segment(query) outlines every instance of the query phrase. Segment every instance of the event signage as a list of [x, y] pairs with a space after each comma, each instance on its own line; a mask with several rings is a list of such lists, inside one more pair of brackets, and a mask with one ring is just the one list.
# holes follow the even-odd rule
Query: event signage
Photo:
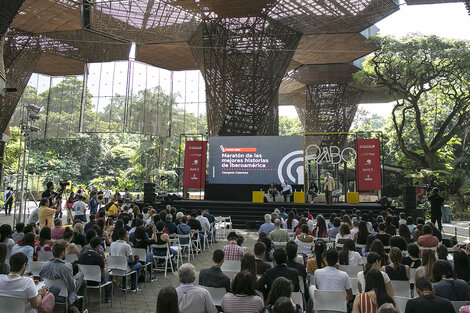
[[185, 160], [183, 186], [184, 189], [205, 189], [205, 181], [207, 149], [207, 141], [186, 141], [185, 152]]
[[356, 139], [355, 141], [357, 157], [356, 160], [356, 171], [357, 191], [374, 191], [381, 190], [381, 175], [380, 152], [380, 143], [379, 139]]
[[278, 185], [286, 179], [289, 184], [300, 185], [304, 183], [304, 178], [303, 137], [299, 136], [215, 136], [209, 138], [209, 146], [210, 164], [208, 174], [208, 182], [212, 184], [262, 184], [267, 185], [273, 182]]
[[342, 162], [347, 162], [356, 160], [356, 152], [353, 148], [347, 147], [342, 150], [336, 146], [332, 146], [320, 148], [317, 144], [313, 144], [308, 146], [305, 150], [305, 161], [312, 161], [316, 163], [327, 162], [333, 164], [338, 164]]

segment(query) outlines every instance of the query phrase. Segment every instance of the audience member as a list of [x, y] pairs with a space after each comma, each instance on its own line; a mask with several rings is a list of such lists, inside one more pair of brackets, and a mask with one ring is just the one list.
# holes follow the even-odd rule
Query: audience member
[[[284, 297], [290, 300], [291, 294], [293, 290], [293, 286], [291, 281], [290, 281], [284, 277], [277, 277], [274, 281], [271, 289], [267, 298], [266, 305], [264, 308], [264, 313], [272, 313], [276, 304], [279, 299]], [[294, 305], [295, 313], [301, 313], [302, 311], [300, 305]], [[292, 307], [293, 302], [289, 301]]]
[[7, 245], [3, 243], [0, 243], [0, 274], [7, 274], [10, 272], [10, 268], [8, 263], [6, 262], [6, 258], [8, 250]]
[[[298, 252], [303, 255], [304, 261], [307, 259], [307, 255], [311, 252], [312, 248], [311, 244], [312, 244], [314, 240], [313, 236], [312, 236], [308, 234], [309, 230], [307, 224], [303, 224], [301, 227], [301, 233], [295, 237], [295, 242], [301, 246], [299, 246], [299, 250]], [[310, 245], [302, 245], [304, 244], [308, 244]]]
[[15, 227], [15, 231], [12, 235], [12, 240], [16, 243], [24, 237], [24, 233], [23, 230], [25, 225], [23, 224], [25, 223], [19, 222], [21, 223], [17, 223]]
[[385, 217], [385, 232], [391, 236], [397, 235], [396, 234], [396, 227], [392, 222], [394, 217], [389, 215]]
[[156, 313], [180, 313], [178, 305], [178, 295], [175, 288], [172, 286], [168, 286], [163, 288], [162, 288], [159, 293], [157, 299], [157, 306]]
[[326, 222], [323, 216], [319, 214], [318, 216], [317, 214], [317, 223], [312, 232], [312, 235], [317, 238], [325, 238], [328, 236]]
[[313, 258], [308, 259], [307, 264], [307, 273], [314, 275], [315, 271], [318, 269], [324, 268], [327, 264], [325, 257], [326, 253], [326, 244], [323, 240], [319, 240], [315, 243], [314, 250], [315, 257]]
[[365, 245], [367, 241], [367, 237], [370, 235], [369, 231], [367, 227], [367, 223], [366, 222], [361, 220], [360, 222], [359, 220], [358, 232], [354, 235], [353, 240], [357, 243], [355, 244]]
[[400, 237], [404, 238], [404, 241], [405, 239], [407, 245], [413, 242], [414, 240], [409, 229], [406, 224], [401, 224], [399, 227], [398, 232]]
[[406, 251], [407, 247], [407, 243], [405, 239], [403, 237], [399, 236], [392, 236], [389, 241], [390, 247], [396, 247], [402, 251]]
[[265, 214], [264, 217], [264, 221], [265, 221], [260, 227], [258, 231], [258, 236], [261, 232], [265, 232], [269, 237], [269, 235], [275, 228], [274, 224], [271, 221], [271, 214]]
[[408, 266], [401, 264], [402, 260], [402, 254], [400, 249], [396, 247], [392, 247], [389, 255], [391, 262], [390, 264], [384, 266], [381, 270], [387, 273], [391, 281], [392, 280], [399, 280], [406, 281], [410, 279], [410, 270]]
[[341, 224], [341, 220], [339, 217], [335, 217], [331, 223], [332, 227], [329, 228], [327, 232], [327, 236], [330, 238], [336, 238], [337, 234], [339, 233]]
[[212, 261], [215, 264], [211, 267], [206, 269], [201, 269], [199, 276], [199, 285], [210, 287], [219, 288], [225, 288], [227, 292], [230, 292], [230, 278], [222, 272], [221, 267], [224, 262], [224, 253], [221, 249], [217, 249], [213, 252]]
[[206, 289], [193, 285], [196, 278], [196, 271], [194, 266], [189, 263], [185, 263], [178, 268], [178, 273], [180, 285], [176, 290], [178, 297], [178, 304], [180, 313], [217, 313], [217, 310], [213, 303], [210, 293]]
[[306, 270], [304, 263], [304, 259], [303, 258], [301, 259], [302, 263], [299, 263], [298, 260], [300, 258], [297, 253], [298, 251], [298, 244], [293, 241], [289, 241], [286, 245], [285, 249], [287, 254], [287, 259], [286, 263], [288, 267], [292, 268], [297, 270], [298, 274], [302, 277], [302, 281], [298, 283], [302, 283], [305, 285], [307, 275]]
[[274, 242], [285, 242], [289, 241], [289, 235], [287, 230], [285, 229], [281, 229], [280, 220], [278, 219], [277, 218], [274, 222], [274, 230], [271, 231], [269, 235], [269, 238]]
[[32, 233], [27, 233], [23, 238], [19, 244], [14, 245], [12, 249], [11, 250], [11, 254], [22, 253], [28, 258], [28, 262], [34, 261], [33, 260], [34, 253], [35, 235]]
[[436, 247], [440, 243], [439, 242], [438, 238], [433, 235], [432, 227], [427, 224], [423, 226], [423, 235], [420, 236], [417, 241], [418, 246], [420, 246], [426, 248], [432, 248]]
[[227, 237], [228, 242], [229, 241], [227, 245], [225, 245], [223, 249], [224, 255], [225, 260], [232, 261], [241, 261], [241, 260], [245, 253], [245, 250], [237, 244], [238, 236], [235, 232], [230, 232]]
[[377, 313], [400, 313], [394, 305], [395, 304], [389, 303], [385, 303], [379, 307], [377, 311]]
[[408, 255], [403, 257], [402, 260], [402, 264], [409, 266], [411, 268], [417, 269], [421, 264], [421, 260], [419, 257], [419, 252], [420, 252], [419, 248], [416, 244], [412, 243], [410, 243], [407, 247], [407, 249]]
[[463, 280], [454, 278], [454, 274], [451, 265], [447, 261], [441, 260], [437, 260], [433, 268], [433, 272], [434, 282], [433, 287], [434, 295], [447, 299], [451, 301], [468, 301], [468, 296], [469, 286], [467, 282]]
[[73, 242], [77, 245], [81, 245], [82, 247], [86, 244], [84, 235], [84, 229], [83, 224], [79, 223], [76, 223], [73, 227], [73, 233], [74, 231], [73, 238]]
[[272, 308], [272, 313], [299, 313], [296, 306], [293, 302], [292, 299], [285, 297], [280, 297], [276, 302]]
[[389, 258], [385, 251], [383, 243], [379, 239], [375, 239], [372, 243], [369, 250], [371, 252], [375, 252], [380, 255], [381, 259], [381, 266], [384, 266], [389, 263]]
[[435, 262], [436, 264], [436, 259], [434, 250], [430, 249], [424, 249], [422, 252], [422, 256], [421, 265], [416, 270], [416, 276], [415, 278], [417, 279], [421, 277], [425, 277], [429, 280], [432, 281], [434, 277], [433, 276], [433, 269]]
[[344, 224], [341, 224], [339, 233], [336, 235], [335, 242], [338, 243], [342, 243], [347, 239], [352, 239], [352, 237], [350, 233], [350, 228], [348, 224], [346, 223], [342, 223]]
[[240, 264], [240, 271], [248, 270], [255, 278], [257, 276], [256, 272], [257, 272], [256, 264], [256, 260], [253, 254], [252, 254], [248, 252], [242, 257]]
[[0, 295], [7, 297], [11, 297], [23, 299], [25, 303], [25, 313], [37, 313], [36, 308], [41, 304], [42, 298], [47, 291], [45, 287], [43, 287], [38, 290], [32, 278], [27, 277], [23, 277], [28, 261], [27, 256], [20, 252], [10, 256], [10, 273], [7, 275], [0, 275]]
[[454, 270], [456, 278], [461, 279], [467, 282], [470, 282], [470, 259], [463, 250], [456, 250], [453, 254]]
[[371, 313], [376, 312], [377, 308], [378, 308], [385, 303], [390, 303], [395, 304], [392, 297], [388, 293], [386, 289], [384, 279], [380, 271], [375, 268], [371, 268], [367, 273], [365, 277], [366, 281], [365, 286], [365, 292], [360, 294], [355, 298], [353, 306], [353, 313]]
[[266, 270], [271, 268], [271, 265], [263, 260], [265, 255], [266, 249], [266, 245], [262, 242], [257, 242], [254, 247], [254, 252], [256, 264], [257, 271], [257, 275], [263, 275]]
[[[364, 271], [360, 271], [357, 275], [357, 279], [358, 287], [359, 292], [363, 292], [366, 286], [366, 282], [365, 278], [369, 270], [373, 268], [380, 270], [381, 268], [381, 260], [379, 255], [374, 252], [370, 252], [367, 257], [367, 262]], [[386, 272], [380, 271], [382, 274], [387, 292], [389, 296], [393, 298], [394, 294], [390, 279]]]
[[428, 279], [424, 277], [416, 279], [415, 285], [417, 293], [420, 297], [408, 300], [405, 309], [405, 313], [424, 313], [422, 312], [431, 313], [456, 313], [452, 304], [449, 300], [433, 295], [433, 287]]
[[6, 259], [9, 259], [11, 254], [11, 250], [15, 244], [14, 240], [10, 237], [12, 237], [12, 229], [11, 225], [7, 224], [3, 224], [1, 225], [0, 226], [0, 243], [3, 243], [7, 245], [7, 255]]
[[257, 313], [262, 311], [264, 305], [263, 300], [256, 294], [255, 289], [256, 275], [247, 270], [241, 270], [234, 278], [232, 289], [232, 293], [226, 293], [222, 300], [221, 307], [225, 313]]
[[378, 228], [379, 233], [375, 235], [376, 239], [380, 240], [384, 246], [389, 246], [389, 242], [391, 235], [387, 233], [386, 232], [386, 225], [383, 223], [379, 223]]
[[54, 244], [54, 242], [51, 237], [51, 228], [50, 228], [46, 226], [41, 229], [39, 236], [39, 240], [36, 244], [35, 249], [34, 247], [35, 253], [36, 258], [40, 252], [50, 252], [52, 251], [52, 247]]

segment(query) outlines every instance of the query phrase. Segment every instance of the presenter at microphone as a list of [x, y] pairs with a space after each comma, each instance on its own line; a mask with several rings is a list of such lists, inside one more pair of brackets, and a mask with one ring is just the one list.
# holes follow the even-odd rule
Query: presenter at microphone
[[334, 179], [331, 177], [329, 172], [327, 172], [323, 186], [323, 191], [324, 189], [326, 202], [328, 205], [331, 201], [331, 193], [334, 189]]
[[290, 196], [292, 193], [292, 189], [291, 185], [289, 185], [287, 180], [283, 180], [285, 181], [282, 183], [281, 182], [282, 193], [284, 197], [284, 202], [287, 202], [288, 196]]

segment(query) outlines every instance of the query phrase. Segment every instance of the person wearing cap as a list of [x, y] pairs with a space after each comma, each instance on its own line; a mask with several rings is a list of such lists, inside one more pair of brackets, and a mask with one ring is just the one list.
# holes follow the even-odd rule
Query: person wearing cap
[[439, 230], [442, 230], [442, 214], [441, 209], [444, 202], [444, 199], [438, 194], [439, 190], [437, 187], [433, 188], [431, 196], [427, 197], [431, 205], [431, 221], [434, 225], [437, 222]]
[[238, 245], [237, 241], [239, 237], [235, 232], [230, 232], [227, 237], [227, 239], [229, 242], [228, 244], [224, 246], [223, 250], [224, 254], [224, 260], [231, 261], [241, 261], [241, 260], [245, 253], [245, 251], [242, 247]]
[[[101, 285], [110, 281], [110, 277], [108, 273], [107, 268], [108, 263], [107, 262], [100, 253], [100, 247], [101, 241], [99, 237], [95, 237], [91, 239], [90, 244], [91, 249], [88, 250], [80, 255], [78, 263], [84, 265], [99, 265], [101, 272]], [[108, 303], [111, 301], [111, 296], [112, 286], [113, 285], [109, 284], [105, 286], [105, 302]], [[86, 282], [90, 285], [97, 285], [97, 282]]]

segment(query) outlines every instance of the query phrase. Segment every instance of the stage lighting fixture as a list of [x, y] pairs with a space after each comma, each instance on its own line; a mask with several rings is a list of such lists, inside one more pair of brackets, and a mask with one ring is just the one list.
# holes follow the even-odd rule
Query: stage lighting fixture
[[33, 113], [38, 114], [40, 112], [41, 108], [38, 106], [31, 104], [30, 103], [27, 107], [28, 111]]
[[28, 125], [23, 128], [25, 132], [37, 133], [40, 132], [40, 128], [32, 125]]

